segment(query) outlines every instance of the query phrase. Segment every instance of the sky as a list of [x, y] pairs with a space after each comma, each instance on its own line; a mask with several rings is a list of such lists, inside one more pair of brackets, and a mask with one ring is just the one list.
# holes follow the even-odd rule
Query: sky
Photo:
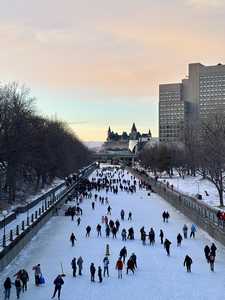
[[199, 62], [207, 65], [225, 63], [225, 0], [78, 0], [0, 0], [0, 82], [16, 81], [29, 87], [36, 98], [37, 109], [39, 113], [50, 117], [55, 116], [69, 123], [79, 137], [85, 141], [98, 141], [105, 140], [109, 124], [114, 131], [129, 131], [134, 121], [138, 130], [146, 132], [150, 128], [154, 136], [158, 136], [158, 87], [160, 83], [178, 82], [187, 75], [188, 63]]

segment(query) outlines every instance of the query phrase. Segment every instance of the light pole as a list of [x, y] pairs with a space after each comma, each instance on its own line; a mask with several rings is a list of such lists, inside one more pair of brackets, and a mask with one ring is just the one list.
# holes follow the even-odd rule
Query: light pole
[[29, 226], [29, 202], [25, 202], [27, 203], [27, 226]]
[[4, 225], [3, 223], [4, 227], [3, 240], [3, 248], [7, 247], [6, 246], [6, 228], [5, 219], [8, 213], [7, 210], [3, 210], [2, 213], [4, 217]]

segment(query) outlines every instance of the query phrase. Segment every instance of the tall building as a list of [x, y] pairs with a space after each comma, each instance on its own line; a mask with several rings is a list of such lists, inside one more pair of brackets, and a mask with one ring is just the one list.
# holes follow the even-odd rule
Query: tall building
[[208, 117], [208, 116], [218, 112], [225, 112], [225, 65], [220, 64], [213, 66], [205, 66], [199, 63], [189, 64], [188, 74], [188, 78], [182, 80], [182, 83], [172, 84], [164, 84], [159, 86], [159, 138], [161, 142], [177, 142], [182, 141], [184, 134], [184, 128], [190, 124], [197, 126], [201, 120]]
[[174, 84], [161, 84], [159, 87], [159, 137], [161, 142], [170, 143], [177, 142], [183, 139], [183, 135], [184, 113], [184, 103], [182, 95], [182, 83], [176, 83]]

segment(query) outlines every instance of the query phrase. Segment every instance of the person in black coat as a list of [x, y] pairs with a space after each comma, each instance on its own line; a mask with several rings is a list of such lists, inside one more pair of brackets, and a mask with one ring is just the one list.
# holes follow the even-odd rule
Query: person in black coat
[[97, 235], [98, 237], [101, 236], [101, 225], [99, 223], [96, 228], [97, 232]]
[[98, 275], [99, 281], [101, 284], [102, 280], [102, 270], [100, 266], [98, 268]]
[[86, 228], [86, 237], [90, 237], [91, 227], [88, 225]]
[[54, 282], [55, 287], [54, 292], [52, 298], [52, 300], [55, 296], [58, 291], [58, 300], [60, 300], [61, 290], [62, 286], [64, 283], [64, 282], [61, 275], [58, 275], [54, 281], [53, 284]]
[[155, 233], [153, 229], [154, 228], [151, 228], [149, 233], [149, 237], [150, 245], [154, 245], [155, 241]]
[[167, 239], [165, 239], [164, 244], [164, 246], [166, 250], [168, 256], [170, 256], [170, 248], [171, 242]]
[[166, 218], [166, 214], [165, 210], [162, 214], [163, 222], [165, 222]]
[[20, 271], [20, 275], [19, 276], [21, 280], [22, 284], [22, 289], [23, 293], [25, 291], [27, 291], [27, 283], [29, 280], [29, 276], [26, 270], [24, 270], [24, 269]]
[[106, 233], [106, 237], [109, 237], [110, 235], [110, 229], [109, 225], [106, 225], [106, 230], [105, 228]]
[[120, 254], [121, 259], [123, 259], [123, 263], [125, 263], [125, 261], [127, 254], [127, 250], [125, 246], [121, 249]]
[[18, 300], [20, 297], [20, 295], [22, 286], [21, 281], [19, 276], [17, 276], [17, 277], [14, 284], [15, 285], [17, 298]]
[[163, 243], [164, 234], [161, 228], [160, 233], [160, 235], [159, 235], [161, 243], [162, 245]]
[[73, 272], [73, 277], [76, 277], [76, 274], [77, 266], [76, 263], [77, 265], [76, 260], [75, 256], [72, 260], [71, 265]]
[[191, 258], [191, 256], [190, 258], [187, 254], [184, 261], [184, 267], [186, 264], [187, 272], [191, 272], [191, 265], [193, 262]]
[[137, 268], [137, 258], [135, 254], [136, 253], [132, 253], [132, 256], [131, 254], [130, 258], [134, 263], [134, 267]]
[[4, 283], [4, 290], [5, 296], [5, 300], [8, 299], [10, 299], [10, 294], [12, 283], [11, 284], [11, 279], [8, 277], [7, 277]]
[[112, 228], [112, 236], [113, 238], [117, 238], [116, 233], [117, 235], [117, 230], [115, 226]]
[[76, 239], [74, 233], [72, 233], [70, 237], [70, 240], [73, 248], [74, 244], [74, 243]]
[[90, 269], [91, 277], [91, 281], [94, 282], [95, 280], [95, 275], [96, 269], [94, 265], [94, 263], [91, 263]]
[[204, 248], [205, 257], [208, 263], [209, 263], [209, 259], [210, 249], [208, 245], [207, 244]]
[[177, 247], [181, 246], [181, 243], [183, 239], [180, 233], [177, 235]]
[[212, 255], [216, 257], [216, 252], [217, 248], [213, 242], [211, 246], [211, 251]]

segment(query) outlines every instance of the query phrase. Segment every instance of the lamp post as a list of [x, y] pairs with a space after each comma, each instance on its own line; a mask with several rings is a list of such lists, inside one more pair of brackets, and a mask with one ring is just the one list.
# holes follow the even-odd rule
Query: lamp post
[[25, 202], [27, 203], [27, 226], [29, 226], [29, 202]]
[[4, 227], [3, 240], [3, 248], [7, 247], [6, 246], [6, 228], [5, 219], [8, 213], [7, 210], [3, 210], [2, 213], [4, 217], [4, 225], [3, 223]]

